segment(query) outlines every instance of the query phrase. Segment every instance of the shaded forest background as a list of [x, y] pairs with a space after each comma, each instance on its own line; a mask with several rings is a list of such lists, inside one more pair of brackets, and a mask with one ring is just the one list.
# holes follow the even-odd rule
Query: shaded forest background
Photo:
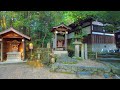
[[104, 23], [109, 23], [113, 25], [109, 27], [107, 27], [108, 29], [114, 31], [118, 29], [115, 27], [119, 27], [120, 25], [120, 11], [0, 11], [0, 31], [3, 31], [11, 27], [16, 28], [14, 29], [18, 30], [23, 33], [31, 37], [31, 42], [36, 46], [42, 47], [46, 47], [46, 44], [49, 42], [51, 42], [52, 34], [50, 31], [52, 28], [53, 27], [58, 25], [64, 22], [64, 24], [68, 25], [70, 24], [86, 18], [91, 17], [96, 20], [101, 21]]

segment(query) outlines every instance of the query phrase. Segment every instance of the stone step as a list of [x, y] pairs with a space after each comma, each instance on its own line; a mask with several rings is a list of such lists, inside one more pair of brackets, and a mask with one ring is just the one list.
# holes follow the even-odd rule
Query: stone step
[[106, 61], [120, 61], [120, 58], [97, 58], [97, 60]]
[[81, 75], [79, 76], [84, 75], [92, 75], [92, 72], [88, 71], [80, 71], [82, 72], [77, 72], [76, 75], [78, 76]]
[[68, 51], [53, 51], [54, 55], [58, 56], [57, 57], [57, 58], [68, 57]]

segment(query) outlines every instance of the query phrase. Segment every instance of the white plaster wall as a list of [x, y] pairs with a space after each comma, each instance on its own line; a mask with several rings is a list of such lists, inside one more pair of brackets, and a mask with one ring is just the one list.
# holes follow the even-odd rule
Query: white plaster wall
[[[116, 45], [115, 44], [92, 44], [92, 51], [95, 52], [101, 52], [103, 50], [101, 49], [108, 50], [112, 50], [116, 49]], [[104, 46], [106, 45], [106, 49]]]

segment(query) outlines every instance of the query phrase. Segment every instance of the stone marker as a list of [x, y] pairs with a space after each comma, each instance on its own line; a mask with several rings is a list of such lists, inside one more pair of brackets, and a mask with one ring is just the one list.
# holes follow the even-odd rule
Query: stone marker
[[47, 43], [47, 48], [50, 48], [50, 42]]

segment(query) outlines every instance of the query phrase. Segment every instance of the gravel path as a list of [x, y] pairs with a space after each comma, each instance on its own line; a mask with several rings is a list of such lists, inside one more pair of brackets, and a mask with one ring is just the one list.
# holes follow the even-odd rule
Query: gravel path
[[78, 78], [75, 74], [71, 74], [61, 73], [50, 72], [48, 67], [34, 68], [30, 66], [25, 63], [20, 63], [18, 64], [8, 64], [0, 65], [0, 79], [104, 79], [104, 77], [102, 76], [82, 76]]
[[34, 68], [28, 65], [27, 66], [24, 62], [24, 64], [10, 64], [0, 65], [0, 79], [75, 79], [76, 77], [75, 75], [71, 74], [56, 73], [52, 72], [49, 71], [49, 68], [45, 67], [38, 68]]

